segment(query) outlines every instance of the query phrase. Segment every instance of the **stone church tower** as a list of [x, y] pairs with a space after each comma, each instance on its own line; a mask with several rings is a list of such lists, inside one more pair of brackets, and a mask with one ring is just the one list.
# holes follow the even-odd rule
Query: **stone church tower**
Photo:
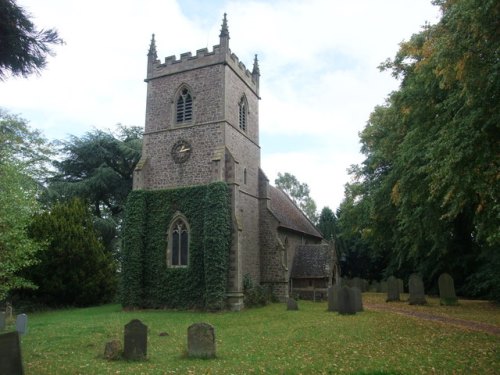
[[[194, 56], [189, 52], [180, 55], [180, 60], [171, 55], [161, 62], [157, 57], [154, 34], [148, 51], [146, 117], [142, 156], [134, 173], [134, 191], [159, 191], [190, 188], [220, 182], [227, 184], [230, 198], [231, 234], [225, 285], [225, 301], [232, 310], [240, 310], [243, 306], [243, 277], [249, 277], [255, 285], [268, 285], [282, 301], [289, 295], [292, 266], [296, 248], [301, 245], [321, 242], [322, 236], [284, 193], [271, 186], [260, 167], [259, 124], [259, 86], [260, 72], [256, 55], [250, 72], [230, 49], [227, 20], [224, 14], [218, 45], [211, 50], [199, 49]], [[168, 240], [163, 244], [156, 241], [154, 248], [167, 247], [159, 267], [151, 264], [129, 279], [136, 287], [125, 286], [125, 294], [139, 296], [150, 285], [157, 289], [164, 275], [183, 268], [187, 270], [191, 267], [189, 255], [190, 228], [189, 220], [180, 212], [175, 214], [168, 227]], [[128, 242], [144, 243], [124, 261], [124, 269], [135, 269], [149, 261], [148, 238], [153, 230], [145, 223], [142, 232]], [[154, 278], [148, 268], [156, 268], [154, 282], [145, 280]], [[134, 301], [126, 304], [142, 304], [138, 296]], [[159, 297], [153, 305], [164, 304]]]
[[260, 164], [259, 125], [259, 68], [256, 56], [251, 73], [229, 49], [229, 33], [225, 14], [218, 44], [211, 53], [206, 49], [199, 49], [193, 57], [191, 53], [181, 54], [180, 59], [176, 61], [175, 56], [167, 57], [163, 64], [158, 59], [153, 35], [148, 55], [147, 72], [147, 96], [145, 129], [143, 145], [143, 156], [134, 176], [134, 189], [160, 189], [207, 184], [217, 181], [225, 181], [230, 187], [233, 212], [233, 230], [227, 290], [229, 303], [237, 310], [242, 302], [242, 277], [248, 273], [256, 283], [260, 283], [259, 244], [259, 192], [258, 180]]

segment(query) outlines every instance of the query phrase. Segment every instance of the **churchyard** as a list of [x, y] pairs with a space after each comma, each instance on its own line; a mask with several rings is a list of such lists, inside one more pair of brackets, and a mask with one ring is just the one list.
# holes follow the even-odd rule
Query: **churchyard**
[[[138, 310], [124, 312], [120, 305], [107, 305], [99, 307], [61, 310], [28, 314], [27, 332], [20, 336], [25, 374], [261, 374], [497, 374], [500, 367], [500, 307], [485, 301], [460, 300], [457, 306], [441, 305], [439, 298], [426, 297], [427, 305], [408, 305], [408, 294], [400, 293], [400, 302], [386, 302], [387, 293], [363, 293], [364, 310], [353, 315], [341, 315], [336, 312], [328, 312], [328, 302], [297, 301], [298, 310], [291, 312], [283, 302], [237, 312], [206, 313], [193, 311]], [[129, 331], [140, 331], [140, 342], [147, 333], [146, 360], [107, 360], [104, 356], [105, 344], [118, 339], [124, 346], [124, 333], [126, 324]], [[215, 335], [215, 358], [208, 359], [192, 358], [188, 352], [188, 330], [199, 330], [200, 326], [212, 338], [211, 326]], [[15, 321], [9, 320], [6, 329], [15, 329]], [[191, 327], [195, 322], [210, 324]], [[472, 326], [473, 321], [484, 325]]]

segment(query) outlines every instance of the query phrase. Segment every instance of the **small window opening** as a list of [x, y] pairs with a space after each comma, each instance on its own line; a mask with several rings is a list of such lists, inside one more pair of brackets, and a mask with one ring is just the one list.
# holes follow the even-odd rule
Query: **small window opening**
[[187, 227], [183, 220], [179, 218], [172, 227], [172, 237], [171, 266], [188, 266], [188, 245], [189, 237]]
[[244, 131], [246, 131], [247, 127], [247, 114], [248, 110], [247, 109], [247, 105], [246, 101], [244, 97], [242, 97], [239, 104], [239, 127]]
[[184, 88], [179, 96], [177, 101], [176, 112], [176, 123], [183, 123], [192, 121], [192, 116], [193, 102], [192, 97], [188, 89]]
[[243, 183], [246, 184], [247, 184], [247, 171], [245, 167], [243, 174]]

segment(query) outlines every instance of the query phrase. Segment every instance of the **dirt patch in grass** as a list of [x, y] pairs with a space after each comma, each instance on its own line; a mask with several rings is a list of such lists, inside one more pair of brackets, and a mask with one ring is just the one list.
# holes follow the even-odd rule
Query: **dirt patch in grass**
[[419, 311], [411, 311], [405, 308], [399, 308], [388, 304], [374, 303], [365, 303], [364, 307], [369, 310], [381, 311], [394, 313], [420, 319], [428, 320], [455, 326], [460, 328], [473, 330], [490, 334], [500, 336], [500, 327], [486, 323], [467, 320], [450, 317]]

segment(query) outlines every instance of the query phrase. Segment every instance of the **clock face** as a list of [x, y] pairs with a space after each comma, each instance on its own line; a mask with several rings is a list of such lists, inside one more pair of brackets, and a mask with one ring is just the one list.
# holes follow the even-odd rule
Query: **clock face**
[[191, 154], [192, 150], [190, 143], [184, 140], [178, 140], [173, 146], [171, 152], [172, 157], [175, 163], [182, 163], [186, 162], [189, 158]]

